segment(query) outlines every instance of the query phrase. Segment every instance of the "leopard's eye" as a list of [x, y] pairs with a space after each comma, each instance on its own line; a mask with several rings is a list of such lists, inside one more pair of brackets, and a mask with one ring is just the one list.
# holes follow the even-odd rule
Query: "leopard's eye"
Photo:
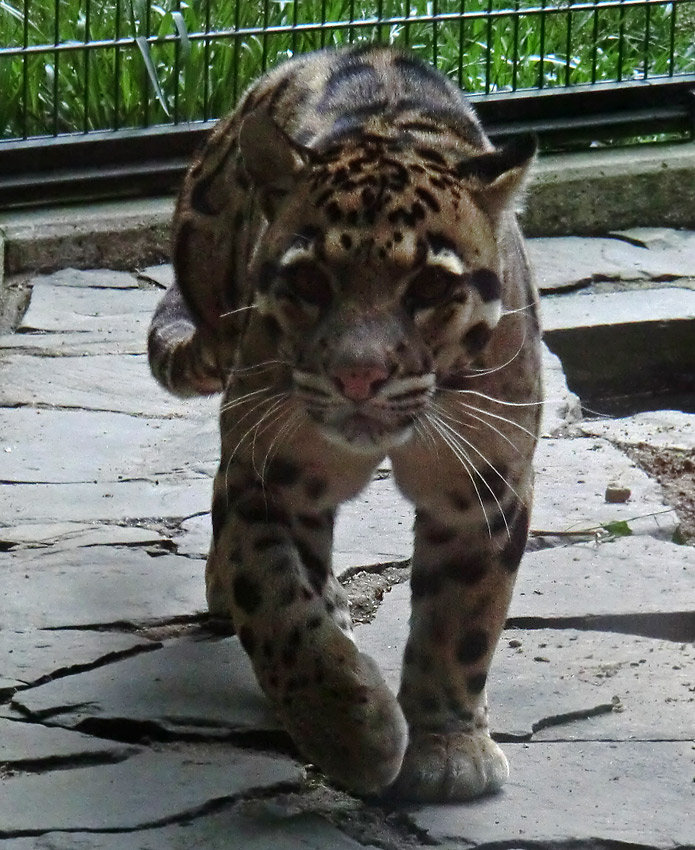
[[329, 305], [332, 299], [332, 291], [331, 284], [328, 274], [313, 262], [301, 260], [281, 268], [280, 272], [281, 286], [278, 294], [293, 301], [316, 307], [325, 307]]
[[413, 311], [421, 310], [437, 306], [446, 302], [459, 282], [461, 277], [438, 265], [429, 265], [422, 269], [410, 283], [406, 291], [405, 298], [406, 306]]

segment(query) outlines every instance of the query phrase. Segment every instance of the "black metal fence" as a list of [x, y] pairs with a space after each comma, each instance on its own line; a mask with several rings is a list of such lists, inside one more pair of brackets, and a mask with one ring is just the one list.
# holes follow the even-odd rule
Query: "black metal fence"
[[20, 173], [27, 163], [50, 162], [59, 169], [96, 148], [96, 141], [117, 142], [121, 158], [133, 160], [163, 155], [184, 156], [208, 123], [230, 109], [245, 86], [265, 68], [294, 53], [340, 43], [379, 40], [404, 46], [430, 60], [475, 97], [484, 121], [499, 135], [521, 126], [534, 128], [550, 142], [578, 133], [590, 141], [644, 133], [692, 133], [695, 99], [695, 0], [374, 0], [360, 4], [357, 0], [160, 0], [0, 0], [0, 174]]

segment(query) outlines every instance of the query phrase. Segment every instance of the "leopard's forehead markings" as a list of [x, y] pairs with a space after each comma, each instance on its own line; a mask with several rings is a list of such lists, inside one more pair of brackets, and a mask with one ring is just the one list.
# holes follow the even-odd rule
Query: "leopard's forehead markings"
[[327, 261], [339, 262], [376, 259], [386, 261], [398, 266], [411, 267], [419, 262], [423, 255], [423, 241], [415, 231], [406, 229], [401, 230], [390, 228], [383, 231], [338, 226], [327, 228], [322, 241], [322, 251]]

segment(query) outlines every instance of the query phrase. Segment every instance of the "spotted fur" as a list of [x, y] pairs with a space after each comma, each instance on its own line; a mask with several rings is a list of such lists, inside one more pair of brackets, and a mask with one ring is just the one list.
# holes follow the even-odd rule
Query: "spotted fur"
[[[437, 71], [406, 54], [384, 47], [370, 46], [296, 56], [251, 86], [232, 115], [220, 122], [185, 178], [174, 220], [175, 281], [155, 313], [149, 336], [150, 364], [159, 382], [178, 395], [221, 392], [221, 464], [215, 480], [212, 510], [213, 538], [206, 573], [208, 604], [214, 617], [231, 618], [261, 684], [303, 753], [338, 782], [357, 792], [393, 792], [420, 800], [465, 799], [498, 788], [508, 776], [506, 759], [489, 734], [485, 688], [490, 662], [504, 622], [528, 527], [540, 399], [538, 301], [514, 212], [535, 148], [526, 138], [494, 150], [463, 94]], [[412, 577], [412, 617], [398, 698], [386, 686], [375, 664], [354, 643], [346, 597], [330, 568], [335, 509], [366, 486], [375, 467], [388, 454], [397, 484], [416, 507]]]

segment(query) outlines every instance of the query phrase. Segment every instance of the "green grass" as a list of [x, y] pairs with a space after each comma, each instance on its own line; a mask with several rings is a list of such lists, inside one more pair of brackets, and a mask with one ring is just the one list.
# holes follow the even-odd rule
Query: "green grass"
[[[569, 0], [378, 0], [370, 6], [358, 5], [357, 0], [168, 0], [156, 4], [141, 0], [0, 0], [0, 139], [211, 119], [229, 110], [244, 87], [265, 68], [294, 53], [326, 45], [376, 39], [406, 46], [432, 61], [467, 90], [481, 92], [634, 79], [652, 76], [695, 72], [695, 0], [602, 5], [590, 0], [577, 9]], [[342, 22], [344, 26], [320, 28], [320, 23]], [[266, 27], [283, 28], [280, 32], [259, 32]], [[85, 50], [85, 42], [107, 42]], [[69, 49], [53, 50], [54, 44], [69, 45]], [[7, 51], [27, 47], [23, 55]]]

